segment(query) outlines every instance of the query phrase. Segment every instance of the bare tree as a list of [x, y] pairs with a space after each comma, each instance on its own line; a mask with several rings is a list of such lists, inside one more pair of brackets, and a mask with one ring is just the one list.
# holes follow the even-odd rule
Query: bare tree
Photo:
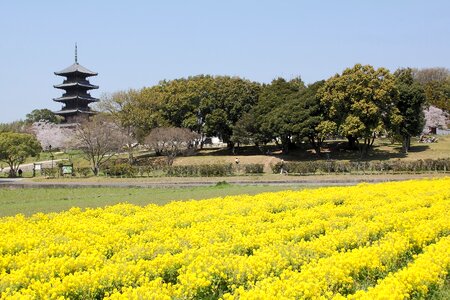
[[119, 91], [112, 93], [104, 93], [100, 98], [100, 102], [96, 103], [95, 109], [98, 111], [107, 113], [113, 115], [119, 114], [123, 110], [125, 106], [132, 102], [137, 96], [138, 92], [131, 89], [127, 91]]
[[124, 108], [131, 105], [136, 98], [138, 93], [137, 91], [131, 89], [127, 91], [120, 91], [108, 94], [103, 94], [100, 99], [101, 101], [96, 104], [96, 109], [105, 113], [111, 116], [111, 121], [114, 122], [121, 131], [126, 139], [124, 146], [124, 150], [128, 153], [129, 163], [131, 164], [134, 159], [134, 152], [138, 145], [137, 140], [136, 128], [134, 127], [132, 122], [130, 122], [128, 114], [124, 112]]
[[196, 143], [200, 139], [200, 135], [186, 128], [166, 127], [159, 127], [152, 130], [149, 135], [145, 139], [145, 145], [149, 148], [154, 150], [158, 154], [166, 156], [168, 165], [172, 165], [175, 157], [181, 154], [185, 153], [190, 149], [195, 149]]
[[75, 147], [83, 151], [85, 158], [90, 162], [92, 170], [96, 176], [98, 174], [101, 166], [122, 150], [124, 145], [126, 142], [126, 137], [117, 125], [111, 121], [111, 118], [105, 115], [97, 115], [89, 121], [82, 123], [77, 126], [73, 142]]
[[446, 80], [450, 77], [450, 70], [446, 68], [438, 67], [433, 68], [413, 69], [413, 75], [415, 80], [422, 84], [424, 84], [435, 81], [436, 82], [442, 82]]

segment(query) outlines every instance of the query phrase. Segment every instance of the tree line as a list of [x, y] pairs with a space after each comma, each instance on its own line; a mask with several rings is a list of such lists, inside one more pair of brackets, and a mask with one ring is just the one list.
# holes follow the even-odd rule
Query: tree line
[[444, 68], [418, 69], [405, 68], [397, 70], [393, 73], [384, 68], [375, 68], [369, 65], [357, 64], [330, 78], [307, 85], [299, 78], [292, 79], [276, 78], [269, 84], [263, 84], [237, 77], [201, 75], [161, 82], [157, 85], [136, 90], [120, 91], [103, 97], [98, 109], [109, 114], [130, 136], [142, 143], [152, 130], [159, 127], [175, 127], [186, 128], [203, 138], [214, 136], [218, 137], [232, 149], [241, 144], [252, 144], [259, 146], [272, 142], [277, 143], [286, 154], [297, 142], [308, 141], [318, 154], [325, 138], [339, 136], [347, 138], [349, 147], [360, 150], [362, 155], [367, 153], [379, 135], [388, 135], [402, 143], [404, 151], [409, 151], [411, 137], [420, 134], [424, 125], [423, 107], [427, 105], [434, 105], [448, 111], [450, 94], [450, 71]]
[[[134, 147], [139, 144], [149, 146], [155, 151], [168, 157], [169, 164], [180, 151], [192, 149], [193, 143], [214, 136], [218, 137], [232, 149], [242, 144], [253, 144], [259, 147], [274, 141], [286, 154], [300, 142], [309, 142], [319, 156], [324, 139], [337, 136], [346, 138], [350, 149], [359, 149], [362, 155], [367, 154], [377, 137], [386, 135], [402, 143], [405, 153], [410, 149], [411, 137], [420, 134], [424, 126], [423, 108], [428, 105], [436, 106], [448, 112], [450, 95], [450, 71], [444, 68], [416, 69], [407, 68], [399, 69], [392, 73], [384, 68], [375, 68], [369, 65], [357, 64], [330, 78], [307, 85], [299, 78], [290, 79], [276, 78], [268, 85], [237, 77], [201, 75], [161, 82], [157, 85], [136, 90], [120, 91], [104, 96], [98, 107], [102, 113], [91, 122], [77, 126], [74, 147], [81, 149], [91, 163], [93, 172], [97, 174], [100, 166], [110, 159], [112, 154], [125, 150], [129, 153], [131, 162]], [[0, 160], [10, 165], [10, 176], [15, 177], [19, 165], [28, 156], [36, 154], [43, 149], [32, 136], [16, 134], [11, 132], [26, 132], [29, 125], [42, 120], [56, 123], [61, 121], [47, 109], [36, 109], [27, 115], [27, 120], [0, 125]]]

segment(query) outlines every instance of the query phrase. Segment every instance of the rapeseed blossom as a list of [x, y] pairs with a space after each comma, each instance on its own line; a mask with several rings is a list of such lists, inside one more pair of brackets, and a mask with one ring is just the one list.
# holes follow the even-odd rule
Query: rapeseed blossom
[[19, 216], [0, 218], [0, 299], [7, 299], [201, 299], [205, 298], [234, 299], [387, 299], [423, 298], [444, 285], [450, 268], [450, 178], [377, 184], [362, 184], [352, 187], [339, 187], [260, 194], [255, 196], [241, 195], [197, 201], [173, 202], [164, 206], [149, 205], [143, 208], [126, 203], [102, 208], [84, 210], [73, 208], [66, 212], [46, 214], [39, 213], [29, 217]]

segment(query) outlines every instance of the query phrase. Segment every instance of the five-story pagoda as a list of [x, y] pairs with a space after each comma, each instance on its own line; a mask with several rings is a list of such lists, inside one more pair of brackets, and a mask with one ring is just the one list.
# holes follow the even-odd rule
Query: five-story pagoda
[[54, 101], [63, 103], [64, 105], [60, 111], [56, 111], [55, 114], [64, 117], [65, 123], [77, 123], [87, 119], [96, 112], [92, 110], [89, 106], [90, 103], [99, 101], [98, 99], [91, 96], [87, 91], [94, 89], [98, 89], [98, 86], [90, 84], [90, 82], [86, 79], [91, 76], [95, 76], [99, 74], [89, 70], [78, 63], [77, 58], [77, 46], [75, 46], [75, 63], [61, 71], [53, 73], [56, 75], [66, 77], [62, 84], [54, 85], [54, 87], [66, 91], [61, 97], [53, 99]]

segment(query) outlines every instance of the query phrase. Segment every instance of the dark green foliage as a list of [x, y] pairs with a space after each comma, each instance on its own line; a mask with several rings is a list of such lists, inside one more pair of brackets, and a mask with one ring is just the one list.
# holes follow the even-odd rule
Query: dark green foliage
[[292, 145], [293, 128], [290, 126], [296, 124], [297, 113], [303, 113], [296, 108], [286, 106], [286, 104], [292, 96], [305, 89], [305, 85], [299, 78], [289, 81], [282, 78], [278, 78], [262, 88], [258, 104], [254, 107], [250, 113], [254, 118], [254, 127], [257, 131], [251, 133], [256, 137], [255, 141], [258, 143], [266, 143], [273, 140], [280, 141], [283, 153], [288, 153], [289, 149]]
[[259, 93], [260, 84], [236, 77], [199, 75], [193, 77], [177, 79], [172, 81], [164, 81], [154, 88], [161, 95], [164, 108], [161, 112], [164, 119], [173, 126], [188, 128], [195, 132], [208, 136], [218, 136], [226, 143], [231, 143], [232, 128], [245, 112], [248, 112], [257, 101]]
[[0, 134], [0, 161], [6, 162], [10, 168], [9, 177], [16, 177], [20, 165], [25, 162], [26, 158], [31, 156], [38, 157], [42, 149], [40, 144], [34, 136], [30, 134], [10, 132], [4, 132]]
[[419, 134], [422, 132], [425, 122], [423, 108], [426, 99], [424, 91], [420, 84], [413, 79], [413, 74], [411, 69], [399, 69], [394, 74], [396, 78], [398, 94], [398, 99], [396, 103], [396, 106], [402, 118], [401, 122], [392, 126], [390, 130], [402, 140], [402, 147], [404, 152], [408, 152], [410, 148], [411, 137]]
[[53, 123], [59, 123], [63, 120], [62, 117], [60, 117], [54, 114], [51, 110], [47, 109], [35, 109], [30, 113], [26, 115], [26, 120], [24, 120], [28, 123], [32, 123], [36, 122], [45, 121]]
[[322, 143], [326, 136], [322, 134], [323, 133], [317, 129], [320, 123], [325, 120], [324, 111], [317, 96], [318, 90], [324, 85], [324, 81], [319, 81], [294, 94], [283, 107], [286, 115], [290, 115], [290, 118], [285, 119], [286, 125], [289, 126], [294, 137], [299, 141], [305, 138], [310, 142], [311, 146], [315, 149], [316, 153], [320, 154]]

